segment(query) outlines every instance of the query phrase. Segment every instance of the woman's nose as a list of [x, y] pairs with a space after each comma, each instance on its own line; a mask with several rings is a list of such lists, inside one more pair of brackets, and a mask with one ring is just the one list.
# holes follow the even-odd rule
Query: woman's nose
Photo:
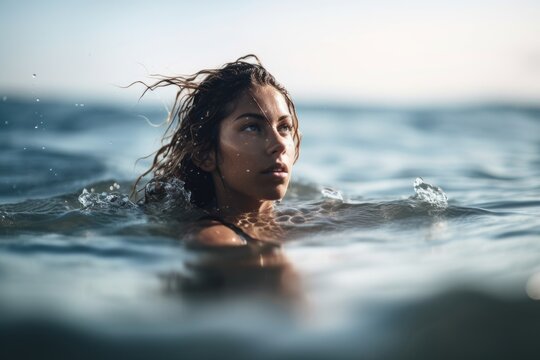
[[277, 129], [271, 129], [270, 134], [266, 137], [267, 147], [268, 153], [271, 154], [279, 153], [280, 154], [284, 152], [286, 148], [285, 137], [282, 136]]

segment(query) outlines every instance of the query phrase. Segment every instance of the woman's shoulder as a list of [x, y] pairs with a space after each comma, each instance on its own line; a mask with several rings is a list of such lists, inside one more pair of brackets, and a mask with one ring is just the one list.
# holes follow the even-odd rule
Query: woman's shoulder
[[204, 219], [198, 221], [197, 225], [192, 234], [190, 243], [191, 245], [210, 246], [242, 246], [247, 244], [246, 240], [242, 238], [239, 234], [222, 222], [215, 219]]

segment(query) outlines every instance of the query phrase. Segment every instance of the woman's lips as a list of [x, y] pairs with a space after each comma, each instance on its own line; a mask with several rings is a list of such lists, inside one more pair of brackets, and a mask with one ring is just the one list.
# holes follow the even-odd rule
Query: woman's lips
[[281, 171], [277, 170], [279, 171], [273, 171], [263, 172], [262, 174], [266, 176], [269, 176], [274, 178], [283, 179], [287, 178], [288, 174], [289, 173], [285, 171]]
[[264, 175], [269, 176], [273, 178], [279, 179], [283, 179], [287, 178], [288, 174], [288, 171], [286, 165], [279, 163], [273, 165], [266, 169], [261, 172]]
[[279, 172], [288, 173], [288, 169], [286, 165], [283, 163], [281, 162], [277, 162], [260, 172], [262, 173], [272, 173]]

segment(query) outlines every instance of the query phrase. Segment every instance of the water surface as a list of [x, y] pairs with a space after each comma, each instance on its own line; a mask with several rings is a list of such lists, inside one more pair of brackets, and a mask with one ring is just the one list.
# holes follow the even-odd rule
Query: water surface
[[278, 206], [280, 223], [289, 233], [282, 250], [206, 252], [186, 248], [183, 240], [193, 213], [178, 192], [163, 204], [144, 209], [128, 200], [131, 184], [150, 162], [135, 160], [157, 149], [162, 128], [151, 127], [143, 116], [158, 124], [165, 115], [158, 107], [88, 104], [26, 100], [7, 97], [0, 105], [0, 354], [39, 355], [189, 358], [226, 355], [237, 358], [385, 358], [533, 357], [540, 349], [537, 339], [540, 324], [540, 109], [505, 105], [487, 105], [411, 109], [299, 105], [303, 145], [288, 195]]

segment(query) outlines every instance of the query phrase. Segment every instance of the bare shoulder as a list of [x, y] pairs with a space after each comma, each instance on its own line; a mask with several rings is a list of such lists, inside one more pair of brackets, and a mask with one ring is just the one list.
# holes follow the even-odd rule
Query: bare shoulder
[[191, 243], [195, 245], [210, 246], [239, 246], [246, 245], [246, 241], [239, 236], [238, 234], [228, 227], [216, 221], [209, 221], [211, 222], [206, 222], [196, 229], [191, 238]]

